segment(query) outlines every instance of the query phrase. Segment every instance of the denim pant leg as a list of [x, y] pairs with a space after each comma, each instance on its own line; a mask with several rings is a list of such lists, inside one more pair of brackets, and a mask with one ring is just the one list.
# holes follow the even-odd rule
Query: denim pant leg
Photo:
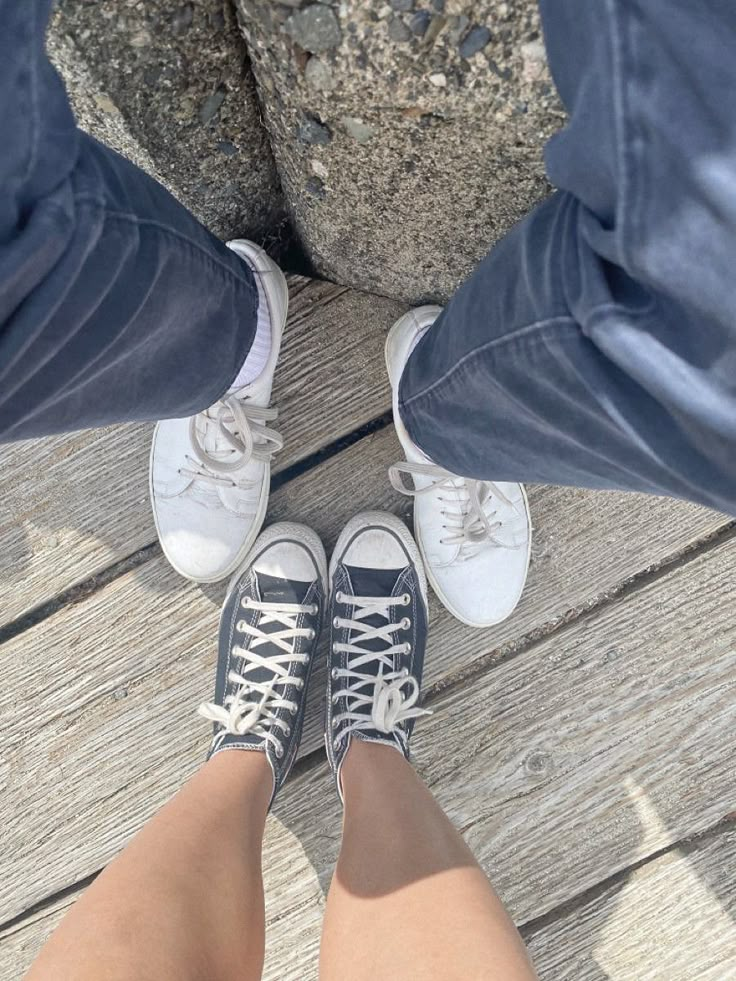
[[694, 6], [671, 0], [541, 0], [550, 66], [571, 121], [546, 147], [547, 169], [558, 190], [501, 242], [451, 300], [443, 315], [417, 346], [405, 369], [400, 392], [401, 414], [414, 440], [439, 464], [466, 476], [642, 491], [684, 497], [736, 514], [736, 291], [733, 286], [736, 249], [736, 114], [728, 94], [736, 91], [736, 6], [729, 0], [707, 0]]
[[164, 188], [120, 156], [77, 129], [62, 84], [44, 52], [44, 33], [52, 0], [0, 0], [0, 132], [4, 136], [0, 164], [0, 439], [11, 440], [123, 421], [185, 416], [211, 405], [227, 388], [247, 356], [255, 332], [258, 290], [247, 266], [193, 218]]

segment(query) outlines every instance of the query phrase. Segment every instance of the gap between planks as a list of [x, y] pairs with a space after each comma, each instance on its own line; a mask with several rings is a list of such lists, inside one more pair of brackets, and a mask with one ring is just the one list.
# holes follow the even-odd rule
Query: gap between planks
[[[131, 557], [157, 540], [148, 499], [148, 459], [152, 426], [137, 424], [85, 431], [7, 445], [0, 448], [0, 628], [37, 610], [52, 609], [55, 597]], [[390, 393], [383, 360], [384, 334], [407, 307], [395, 301], [300, 277], [290, 277], [291, 308], [274, 385], [274, 403], [280, 410], [278, 426], [285, 439], [284, 450], [274, 459], [274, 475], [299, 472], [299, 465], [327, 448], [340, 449], [351, 436], [381, 419], [390, 407]]]
[[[66, 608], [3, 646], [4, 684], [0, 708], [4, 742], [0, 778], [13, 818], [4, 833], [6, 858], [3, 920], [23, 910], [48, 894], [92, 872], [110, 859], [135, 829], [202, 759], [207, 739], [206, 727], [191, 723], [193, 707], [209, 693], [212, 682], [221, 587], [201, 589], [180, 579], [160, 557], [121, 577], [75, 607]], [[570, 611], [612, 591], [635, 571], [654, 566], [725, 525], [726, 518], [690, 505], [619, 494], [597, 494], [553, 488], [532, 488], [531, 499], [536, 528], [530, 576], [524, 598], [512, 620], [483, 632], [456, 623], [433, 599], [425, 683], [430, 689], [458, 670], [534, 632], [564, 622]], [[359, 509], [384, 507], [406, 516], [410, 504], [391, 489], [384, 472], [400, 450], [392, 429], [375, 434], [280, 489], [271, 499], [270, 520], [301, 520], [314, 527], [330, 549], [345, 522]], [[303, 742], [303, 754], [320, 746], [324, 676], [324, 646], [313, 684]], [[56, 666], [55, 688], [28, 689], [27, 676], [28, 653], [41, 647]], [[120, 820], [120, 802], [149, 770], [159, 774], [156, 791]], [[74, 851], [71, 868], [54, 843], [62, 828], [67, 842], [96, 838], [92, 853]], [[96, 767], [93, 755], [115, 739], [118, 751], [111, 765]], [[176, 734], [177, 753], [171, 759], [171, 744], [149, 719], [152, 711]], [[28, 862], [31, 870], [12, 886], [8, 871], [9, 857], [19, 874]], [[30, 739], [26, 730], [29, 716], [37, 721]], [[141, 724], [155, 730], [141, 739]], [[127, 738], [135, 738], [136, 750], [124, 746]], [[88, 823], [97, 814], [94, 833]], [[599, 561], [603, 548], [608, 562]]]
[[[736, 569], [736, 556], [730, 542], [724, 542], [631, 595], [589, 615], [571, 627], [562, 650], [551, 637], [485, 675], [462, 693], [446, 692], [436, 701], [434, 717], [415, 737], [417, 767], [461, 830], [519, 922], [538, 918], [642, 860], [712, 827], [728, 809], [735, 752], [728, 739], [735, 720], [736, 633], [727, 602]], [[339, 838], [339, 809], [327, 771], [311, 768], [286, 787], [269, 822], [264, 856], [268, 902], [270, 958], [264, 978], [309, 979], [315, 977], [320, 913]], [[15, 927], [7, 956], [29, 956], [59, 912], [45, 911], [34, 924]], [[152, 793], [162, 774], [138, 787], [143, 796]], [[564, 947], [567, 933], [551, 949]]]

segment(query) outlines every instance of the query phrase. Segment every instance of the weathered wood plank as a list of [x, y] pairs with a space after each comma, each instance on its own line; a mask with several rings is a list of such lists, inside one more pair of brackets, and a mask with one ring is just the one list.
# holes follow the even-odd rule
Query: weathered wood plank
[[[0, 768], [0, 785], [12, 817], [4, 832], [0, 919], [4, 919], [99, 868], [201, 761], [208, 731], [193, 718], [194, 707], [211, 690], [219, 602], [224, 587], [199, 588], [180, 579], [160, 557], [128, 573], [78, 605], [64, 609], [2, 647], [3, 691], [0, 701], [0, 726], [4, 735]], [[726, 520], [688, 505], [620, 495], [599, 495], [541, 487], [532, 492], [537, 540], [528, 591], [514, 619], [490, 631], [476, 631], [458, 624], [434, 602], [426, 685], [435, 685], [490, 651], [514, 644], [520, 635], [539, 630], [612, 589], [626, 575], [663, 560]], [[372, 504], [405, 511], [408, 504], [389, 487], [384, 470], [399, 452], [394, 433], [389, 430], [366, 439], [280, 489], [273, 497], [271, 517], [287, 516], [314, 524], [330, 547], [346, 519], [358, 508]], [[307, 752], [321, 745], [323, 660], [314, 685], [302, 750]], [[44, 665], [53, 665], [53, 686], [29, 681], [28, 668], [40, 656]], [[609, 563], [599, 562], [604, 541]]]
[[687, 844], [635, 870], [588, 901], [526, 936], [527, 943], [542, 981], [632, 981], [721, 981], [736, 978], [736, 829], [732, 828]]
[[[156, 540], [148, 499], [148, 459], [152, 426], [128, 425], [0, 446], [0, 626]], [[273, 397], [280, 410], [279, 426], [285, 437], [285, 449], [275, 460], [276, 473], [381, 415], [391, 404], [382, 351], [386, 331], [405, 308], [396, 302], [321, 282], [292, 276], [290, 313]]]
[[[730, 737], [736, 720], [736, 632], [730, 602], [736, 567], [736, 551], [729, 539], [655, 581], [603, 607], [467, 683], [449, 687], [433, 701], [434, 716], [420, 727], [415, 738], [416, 764], [495, 882], [519, 923], [536, 918], [600, 882], [685, 838], [711, 828], [731, 809], [736, 750]], [[340, 812], [325, 765], [317, 765], [295, 778], [285, 789], [269, 822], [264, 854], [269, 926], [266, 979], [314, 979], [323, 898], [339, 844]], [[146, 757], [142, 769], [107, 800], [121, 822], [130, 810], [142, 819], [150, 801], [170, 792], [171, 744], [181, 745], [177, 721], [166, 713], [147, 720], [138, 712], [134, 742], [120, 730], [114, 737], [115, 755], [105, 760], [92, 725], [73, 743], [69, 774], [79, 770], [85, 750], [96, 783], [104, 779], [103, 769], [122, 767], [134, 751]], [[79, 796], [88, 812], [80, 829], [70, 805], [64, 836], [66, 846], [88, 854], [101, 835], [105, 851], [113, 839], [94, 799]], [[57, 918], [58, 910], [14, 931], [9, 949], [28, 957]], [[38, 828], [21, 863], [25, 875], [33, 874], [32, 863], [44, 869], [50, 883], [56, 879], [54, 856]], [[22, 889], [18, 868], [3, 870], [3, 885]], [[40, 738], [31, 731], [29, 755], [41, 755]], [[81, 870], [70, 867], [65, 854], [67, 883]]]

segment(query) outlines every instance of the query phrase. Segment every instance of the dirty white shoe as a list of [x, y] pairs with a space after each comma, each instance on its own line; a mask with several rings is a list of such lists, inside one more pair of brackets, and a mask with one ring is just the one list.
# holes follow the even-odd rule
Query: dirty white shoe
[[[399, 319], [390, 332], [386, 345], [386, 361], [393, 392], [393, 415], [396, 430], [407, 460], [390, 468], [389, 475], [394, 488], [415, 498], [414, 522], [416, 539], [424, 560], [429, 581], [441, 602], [459, 620], [474, 627], [488, 627], [505, 620], [518, 604], [526, 581], [531, 543], [531, 524], [525, 491], [521, 484], [462, 478], [434, 464], [411, 439], [399, 415], [398, 402], [399, 385], [404, 366], [416, 343], [441, 312], [438, 306], [424, 306], [411, 311]], [[407, 476], [412, 478], [413, 488], [407, 486]]]
[[288, 292], [284, 274], [261, 248], [243, 239], [227, 244], [251, 266], [268, 305], [271, 330], [271, 350], [266, 366], [254, 382], [228, 393], [207, 410], [193, 417], [159, 422], [154, 433], [150, 464], [150, 493], [157, 530], [165, 556], [180, 574], [198, 582], [213, 582], [232, 574], [245, 558], [260, 531], [266, 513], [270, 484], [271, 457], [283, 444], [280, 434], [269, 426], [278, 415], [270, 406], [272, 384], [288, 308]]

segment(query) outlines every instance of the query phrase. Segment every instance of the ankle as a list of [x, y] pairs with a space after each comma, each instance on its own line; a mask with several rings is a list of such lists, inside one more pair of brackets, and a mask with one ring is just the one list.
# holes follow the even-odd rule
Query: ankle
[[399, 785], [411, 776], [415, 776], [413, 769], [399, 750], [386, 744], [376, 743], [354, 738], [346, 754], [341, 770], [341, 779], [345, 804], [354, 803], [361, 799], [375, 800], [376, 795], [383, 795], [390, 787], [393, 794]]
[[233, 749], [220, 751], [213, 754], [203, 767], [203, 773], [212, 784], [214, 793], [218, 793], [217, 788], [234, 790], [249, 806], [259, 812], [267, 812], [273, 790], [273, 773], [264, 752]]

